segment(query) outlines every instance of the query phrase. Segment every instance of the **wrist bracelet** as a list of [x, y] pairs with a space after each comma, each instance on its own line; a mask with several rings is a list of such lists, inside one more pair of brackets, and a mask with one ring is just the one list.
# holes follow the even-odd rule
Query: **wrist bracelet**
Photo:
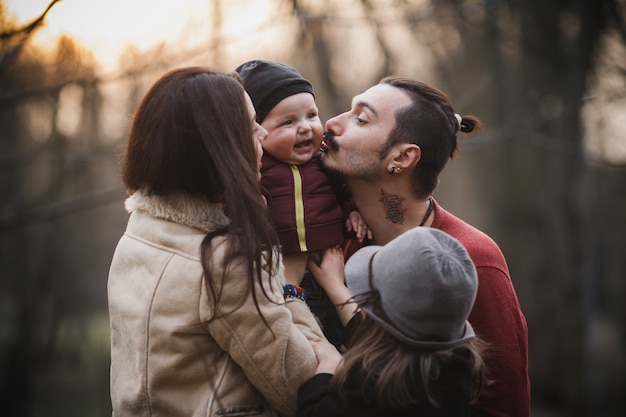
[[283, 294], [285, 299], [299, 299], [303, 301], [306, 301], [306, 291], [302, 287], [295, 285], [289, 284], [285, 284], [284, 287], [284, 292]]

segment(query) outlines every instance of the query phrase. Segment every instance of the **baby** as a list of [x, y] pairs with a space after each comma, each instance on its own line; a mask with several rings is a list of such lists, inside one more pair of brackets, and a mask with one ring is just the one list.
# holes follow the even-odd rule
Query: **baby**
[[359, 213], [350, 207], [349, 202], [341, 197], [341, 185], [333, 183], [322, 170], [319, 161], [323, 130], [313, 92], [312, 84], [301, 76], [295, 68], [281, 63], [253, 59], [236, 68], [257, 112], [257, 120], [268, 132], [267, 138], [261, 142], [264, 152], [261, 173], [261, 183], [265, 191], [271, 216], [279, 236], [285, 269], [286, 282], [295, 286], [297, 291], [304, 275], [309, 257], [327, 248], [343, 244], [345, 240], [344, 231], [355, 232], [357, 239], [362, 241], [366, 237], [372, 236]]

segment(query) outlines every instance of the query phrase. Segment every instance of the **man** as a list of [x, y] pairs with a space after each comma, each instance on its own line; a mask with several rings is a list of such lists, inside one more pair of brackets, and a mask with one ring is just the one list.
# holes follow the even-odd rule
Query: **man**
[[505, 258], [496, 243], [487, 235], [444, 210], [431, 196], [439, 181], [439, 174], [457, 149], [457, 132], [468, 133], [480, 125], [478, 119], [471, 116], [462, 117], [455, 113], [448, 98], [441, 91], [422, 83], [406, 79], [387, 77], [375, 86], [354, 98], [350, 110], [327, 121], [322, 164], [330, 172], [342, 176], [351, 190], [355, 204], [372, 232], [374, 244], [383, 245], [412, 228], [422, 226], [440, 229], [455, 237], [465, 246], [477, 269], [479, 282], [476, 300], [469, 319], [478, 336], [487, 343], [487, 375], [492, 383], [483, 390], [472, 411], [472, 416], [529, 417], [530, 387], [528, 376], [527, 341], [527, 326], [511, 281]]

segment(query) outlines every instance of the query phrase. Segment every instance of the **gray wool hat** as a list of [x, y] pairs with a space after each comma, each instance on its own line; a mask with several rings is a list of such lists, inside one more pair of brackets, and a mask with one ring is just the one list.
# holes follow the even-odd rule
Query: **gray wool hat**
[[307, 80], [294, 68], [288, 65], [276, 62], [261, 60], [252, 60], [244, 63], [237, 67], [235, 71], [239, 74], [243, 82], [244, 87], [250, 96], [257, 113], [257, 122], [262, 123], [265, 118], [274, 107], [282, 100], [292, 95], [300, 93], [309, 93], [313, 95], [313, 88], [311, 83]]
[[[346, 280], [349, 291], [365, 312], [395, 338], [415, 348], [427, 350], [437, 350], [455, 347], [475, 336], [474, 330], [467, 320], [475, 299], [478, 285], [476, 269], [465, 248], [454, 238], [442, 231], [427, 227], [417, 227], [404, 233], [384, 246], [366, 246], [350, 257], [345, 267]], [[380, 295], [379, 303], [374, 302], [376, 291]]]

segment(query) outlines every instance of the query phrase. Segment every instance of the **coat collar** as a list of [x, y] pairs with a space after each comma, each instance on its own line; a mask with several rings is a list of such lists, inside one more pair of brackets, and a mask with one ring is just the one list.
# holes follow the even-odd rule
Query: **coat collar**
[[144, 190], [139, 190], [126, 199], [125, 204], [126, 210], [130, 213], [136, 210], [142, 210], [155, 217], [181, 224], [197, 229], [207, 233], [226, 226], [229, 224], [229, 220], [224, 211], [224, 205], [221, 203], [213, 203], [202, 196], [181, 192], [162, 196], [162, 195], [147, 194]]

